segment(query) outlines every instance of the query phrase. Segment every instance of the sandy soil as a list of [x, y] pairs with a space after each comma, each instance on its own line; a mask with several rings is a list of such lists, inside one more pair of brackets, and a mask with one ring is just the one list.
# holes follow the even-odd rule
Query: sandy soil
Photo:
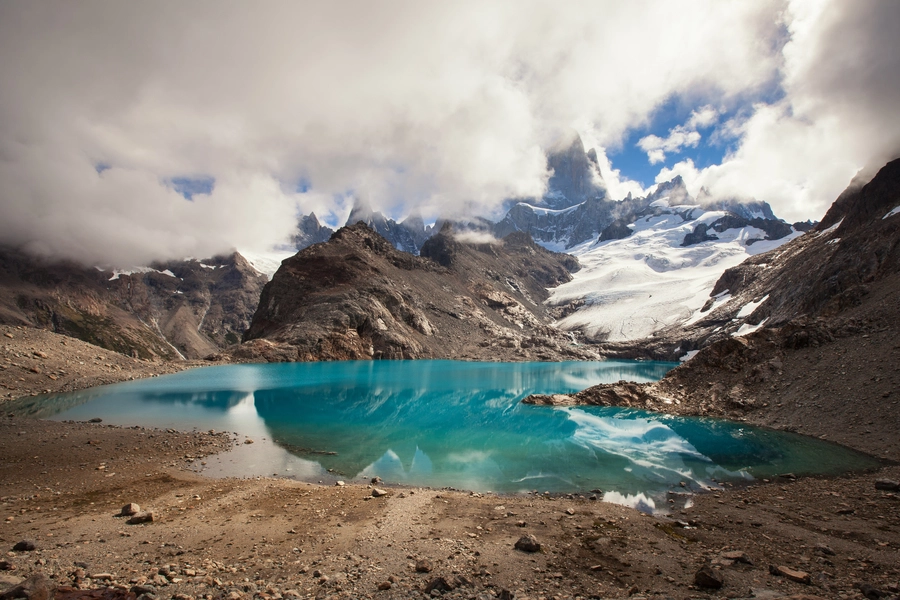
[[[113, 427], [100, 423], [61, 423], [0, 417], [0, 548], [0, 590], [38, 572], [44, 574], [64, 598], [70, 588], [134, 590], [134, 597], [278, 600], [293, 597], [408, 597], [445, 596], [449, 598], [702, 598], [779, 598], [783, 597], [860, 598], [882, 592], [888, 597], [900, 595], [900, 493], [875, 489], [876, 479], [900, 480], [900, 466], [839, 478], [784, 478], [746, 488], [728, 488], [691, 498], [692, 506], [684, 508], [685, 497], [673, 496], [669, 516], [646, 516], [634, 510], [581, 497], [475, 495], [458, 491], [390, 488], [386, 496], [374, 498], [372, 485], [321, 486], [284, 479], [210, 479], [197, 474], [206, 456], [226, 450], [232, 442], [228, 435]], [[135, 361], [46, 331], [0, 329], [0, 382], [12, 397], [166, 372], [183, 366]], [[129, 501], [153, 512], [154, 522], [132, 525], [117, 513]], [[725, 581], [720, 590], [698, 587], [694, 576], [705, 565]], [[526, 533], [534, 535], [542, 550], [530, 554], [513, 546]], [[807, 573], [810, 583], [801, 583], [773, 573], [780, 566]], [[34, 541], [34, 551], [12, 550], [22, 540]]]

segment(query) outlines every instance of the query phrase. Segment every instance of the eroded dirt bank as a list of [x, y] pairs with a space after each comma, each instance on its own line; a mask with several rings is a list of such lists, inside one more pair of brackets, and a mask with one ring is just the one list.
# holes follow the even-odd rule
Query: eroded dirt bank
[[152, 361], [133, 358], [72, 338], [41, 329], [0, 325], [0, 402], [20, 397], [52, 392], [65, 392], [128, 380], [172, 373], [191, 368], [216, 364], [209, 361], [183, 361], [173, 362], [158, 360]]

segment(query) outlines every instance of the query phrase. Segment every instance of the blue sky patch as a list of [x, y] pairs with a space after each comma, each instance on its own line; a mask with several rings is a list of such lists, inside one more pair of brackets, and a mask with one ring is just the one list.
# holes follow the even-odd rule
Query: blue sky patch
[[215, 182], [215, 178], [208, 176], [202, 176], [186, 177], [175, 177], [169, 180], [169, 185], [186, 199], [191, 201], [195, 194], [210, 194], [214, 188]]
[[[694, 115], [709, 105], [698, 98], [687, 99], [677, 96], [671, 97], [654, 111], [647, 125], [631, 130], [620, 148], [607, 153], [613, 168], [619, 170], [622, 178], [637, 181], [645, 188], [653, 185], [660, 169], [669, 168], [686, 159], [692, 159], [696, 168], [701, 169], [722, 163], [726, 155], [734, 151], [739, 140], [729, 135], [723, 125], [733, 120], [741, 121], [751, 116], [753, 103], [760, 102], [772, 104], [784, 97], [784, 90], [776, 81], [751, 96], [734, 100], [727, 105], [710, 105], [717, 114], [713, 121], [700, 119], [691, 121]], [[685, 144], [673, 149], [664, 149], [656, 154], [656, 162], [651, 162], [648, 151], [638, 144], [647, 136], [654, 135], [663, 140], [669, 139], [673, 131], [699, 134], [699, 140], [694, 144]]]

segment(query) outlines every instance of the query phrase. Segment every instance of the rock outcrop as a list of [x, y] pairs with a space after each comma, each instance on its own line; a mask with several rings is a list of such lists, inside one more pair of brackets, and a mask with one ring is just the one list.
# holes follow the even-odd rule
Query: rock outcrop
[[547, 165], [552, 174], [548, 181], [548, 193], [543, 200], [548, 207], [556, 209], [572, 206], [588, 199], [605, 195], [596, 152], [593, 148], [586, 152], [580, 136], [573, 132], [568, 139], [564, 140], [547, 155]]
[[296, 233], [291, 238], [291, 244], [299, 251], [313, 244], [327, 241], [334, 232], [334, 230], [321, 224], [314, 212], [304, 216], [299, 219]]
[[542, 302], [547, 298], [546, 288], [570, 279], [570, 271], [578, 268], [576, 259], [544, 250], [523, 233], [510, 236], [498, 243], [470, 244], [457, 240], [449, 223], [424, 244], [419, 257], [400, 251], [362, 222], [338, 230], [328, 243], [311, 246], [285, 262], [264, 290], [244, 343], [234, 354], [239, 359], [304, 360], [446, 358], [502, 360], [577, 358], [597, 358], [597, 354], [549, 325], [552, 320]]

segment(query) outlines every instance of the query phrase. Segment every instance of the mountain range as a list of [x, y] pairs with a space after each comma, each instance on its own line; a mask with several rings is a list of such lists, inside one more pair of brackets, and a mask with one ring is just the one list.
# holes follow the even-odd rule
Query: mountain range
[[[348, 225], [334, 233], [311, 214], [301, 220], [294, 241], [305, 248], [281, 263], [247, 259], [239, 253], [203, 260], [174, 261], [118, 272], [66, 263], [48, 263], [7, 247], [0, 252], [0, 322], [47, 328], [134, 356], [167, 360], [229, 355], [239, 360], [312, 360], [346, 358], [440, 357], [518, 360], [608, 356], [687, 360], [703, 347], [797, 318], [785, 308], [796, 302], [795, 288], [818, 271], [813, 263], [845, 247], [825, 238], [838, 229], [869, 226], [852, 194], [874, 183], [891, 190], [893, 162], [871, 181], [855, 180], [820, 224], [787, 222], [777, 219], [766, 202], [712, 199], [703, 191], [694, 199], [680, 177], [661, 184], [644, 198], [608, 199], [594, 156], [576, 139], [547, 158], [554, 169], [547, 194], [539, 198], [511, 200], [503, 220], [440, 221], [429, 226], [416, 214], [398, 223], [358, 201]], [[813, 298], [828, 298], [833, 286], [847, 299], [865, 288], [847, 284], [862, 267], [843, 265], [813, 287]], [[787, 256], [808, 244], [818, 248], [804, 266], [773, 270], [774, 257]], [[753, 291], [783, 271], [772, 292], [763, 294]], [[478, 244], [463, 233], [480, 232]], [[865, 247], [874, 241], [861, 236], [857, 242]]]
[[[791, 233], [792, 226], [777, 218], [767, 203], [749, 199], [713, 200], [704, 189], [696, 199], [691, 196], [681, 176], [658, 184], [652, 193], [640, 198], [613, 199], [608, 196], [600, 172], [595, 149], [585, 151], [582, 140], [576, 135], [570, 141], [547, 154], [547, 161], [551, 174], [545, 194], [538, 198], [511, 199], [506, 202], [507, 212], [498, 223], [479, 218], [453, 222], [457, 230], [474, 230], [500, 238], [517, 231], [528, 232], [537, 243], [556, 251], [565, 251], [591, 240], [604, 241], [628, 237], [636, 220], [658, 213], [662, 207], [681, 207], [684, 221], [696, 221], [701, 212], [720, 212], [719, 218], [713, 222], [697, 222], [697, 226], [678, 242], [688, 245], [717, 240], [719, 234], [727, 230], [752, 226], [763, 232], [759, 239], [782, 239]], [[439, 231], [444, 219], [438, 219], [434, 225], [427, 226], [420, 215], [415, 212], [398, 222], [373, 209], [364, 199], [357, 198], [345, 225], [363, 222], [401, 251], [417, 254], [425, 241]], [[334, 231], [323, 224], [312, 213], [300, 218], [293, 243], [297, 250], [326, 240]], [[812, 223], [796, 223], [793, 230], [808, 230]]]
[[[750, 199], [714, 199], [703, 189], [694, 199], [680, 175], [659, 185], [645, 197], [616, 200], [608, 197], [594, 150], [586, 150], [577, 134], [548, 154], [548, 168], [552, 169], [547, 191], [542, 197], [508, 200], [506, 216], [496, 222], [480, 219], [450, 221], [456, 232], [475, 231], [483, 238], [502, 238], [517, 231], [527, 233], [538, 244], [553, 251], [576, 255], [582, 267], [573, 280], [553, 290], [548, 300], [564, 316], [556, 325], [563, 330], [577, 332], [593, 342], [633, 343], [645, 340], [668, 328], [685, 325], [702, 309], [720, 274], [747, 258], [773, 248], [814, 227], [813, 222], [789, 224], [777, 218], [767, 203]], [[362, 222], [390, 242], [397, 249], [415, 255], [446, 220], [427, 227], [417, 213], [398, 223], [373, 209], [363, 200], [357, 200], [346, 225]], [[311, 214], [301, 218], [295, 240], [299, 250], [332, 233]], [[677, 348], [669, 344], [660, 355], [672, 359]]]

